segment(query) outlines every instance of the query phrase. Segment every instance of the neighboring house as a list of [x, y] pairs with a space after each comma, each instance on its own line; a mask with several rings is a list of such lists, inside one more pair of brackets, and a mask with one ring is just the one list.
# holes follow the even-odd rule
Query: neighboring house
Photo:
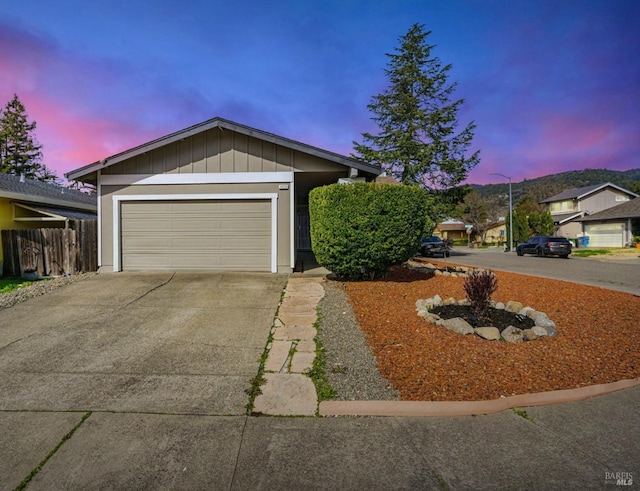
[[456, 240], [468, 240], [468, 235], [466, 231], [465, 223], [461, 221], [453, 219], [450, 219], [437, 224], [434, 230], [433, 235], [439, 236], [443, 239]]
[[[467, 229], [470, 225], [462, 221], [454, 219], [450, 219], [435, 225], [434, 234], [444, 239], [457, 240], [463, 240], [480, 241], [480, 236], [473, 227], [471, 234], [467, 234]], [[501, 243], [506, 241], [506, 227], [504, 221], [502, 221], [486, 230], [484, 243]]]
[[597, 213], [579, 219], [583, 227], [583, 233], [589, 236], [589, 247], [623, 247], [629, 245], [633, 240], [633, 230], [640, 230], [640, 196], [633, 199]]
[[[8, 174], [0, 174], [0, 230], [17, 230], [47, 228], [64, 228], [68, 226], [69, 220], [82, 219], [96, 219], [97, 203], [96, 196], [89, 195], [76, 190], [65, 188], [55, 185]], [[2, 245], [0, 241], [0, 272], [3, 256]]]
[[507, 230], [505, 221], [501, 220], [500, 222], [491, 227], [487, 229], [485, 236], [485, 243], [494, 243], [501, 244], [509, 241], [506, 235], [506, 230]]
[[582, 225], [579, 219], [629, 201], [639, 195], [611, 183], [603, 184], [567, 190], [559, 194], [546, 199], [539, 203], [546, 205], [554, 220], [556, 231], [556, 235], [571, 238], [579, 237], [583, 232]]
[[297, 251], [310, 249], [308, 195], [313, 188], [342, 181], [373, 180], [381, 173], [378, 167], [302, 143], [219, 118], [215, 118], [69, 172], [67, 179], [96, 184], [99, 202], [98, 250], [99, 266], [109, 271], [138, 270], [170, 270], [174, 269], [290, 272], [295, 268]]

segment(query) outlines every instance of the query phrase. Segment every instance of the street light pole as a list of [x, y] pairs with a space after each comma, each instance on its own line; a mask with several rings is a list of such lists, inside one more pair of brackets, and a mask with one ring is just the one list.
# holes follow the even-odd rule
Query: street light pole
[[509, 251], [513, 253], [513, 216], [512, 193], [512, 182], [511, 177], [502, 174], [496, 173], [489, 174], [499, 176], [505, 178], [509, 180], [509, 206], [510, 224]]

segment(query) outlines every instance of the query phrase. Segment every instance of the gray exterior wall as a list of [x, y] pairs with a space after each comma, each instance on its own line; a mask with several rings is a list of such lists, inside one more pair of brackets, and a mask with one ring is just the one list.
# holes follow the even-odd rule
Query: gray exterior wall
[[630, 199], [627, 194], [614, 189], [604, 189], [604, 190], [589, 196], [579, 202], [578, 207], [579, 211], [595, 213], [607, 209], [625, 202], [626, 201], [616, 201], [616, 197], [626, 197]]
[[575, 238], [582, 233], [582, 224], [579, 222], [569, 222], [559, 227], [556, 233], [557, 236], [569, 238]]
[[341, 165], [279, 145], [242, 134], [218, 128], [214, 128], [173, 143], [152, 150], [115, 164], [102, 170], [102, 175], [144, 175], [198, 173], [258, 172], [316, 172], [339, 171], [345, 174], [346, 168]]

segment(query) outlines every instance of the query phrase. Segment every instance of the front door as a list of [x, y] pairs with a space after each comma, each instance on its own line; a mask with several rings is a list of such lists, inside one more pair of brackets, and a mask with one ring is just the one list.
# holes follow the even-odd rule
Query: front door
[[311, 242], [310, 230], [309, 205], [298, 205], [297, 210], [297, 233], [298, 237], [297, 246], [298, 250], [305, 251], [312, 251]]

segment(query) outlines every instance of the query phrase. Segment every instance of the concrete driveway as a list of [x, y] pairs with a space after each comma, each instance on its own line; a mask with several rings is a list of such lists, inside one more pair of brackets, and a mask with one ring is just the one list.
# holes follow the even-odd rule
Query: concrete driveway
[[245, 392], [259, 368], [258, 360], [264, 349], [286, 277], [279, 275], [253, 274], [126, 273], [120, 274], [101, 274], [0, 312], [0, 410], [45, 410], [52, 411], [93, 410], [182, 414], [244, 415], [248, 398]]

